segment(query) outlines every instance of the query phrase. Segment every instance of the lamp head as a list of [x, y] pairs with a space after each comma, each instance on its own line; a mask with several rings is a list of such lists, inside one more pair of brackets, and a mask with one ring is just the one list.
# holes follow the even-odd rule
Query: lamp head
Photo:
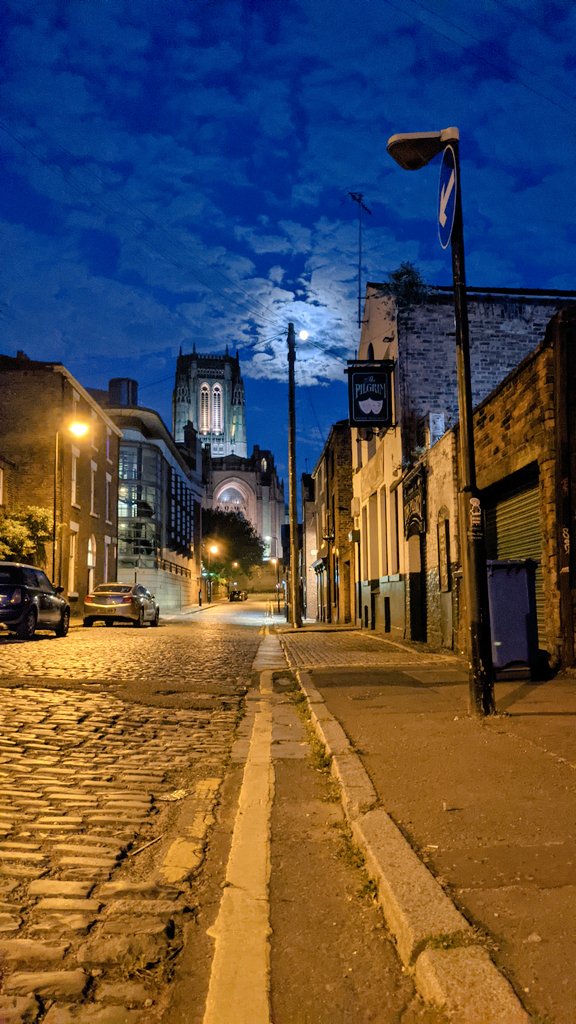
[[457, 142], [459, 138], [459, 130], [455, 127], [451, 127], [438, 132], [429, 132], [396, 134], [390, 137], [387, 144], [387, 151], [402, 168], [408, 170], [417, 170], [422, 168], [447, 146], [451, 142]]

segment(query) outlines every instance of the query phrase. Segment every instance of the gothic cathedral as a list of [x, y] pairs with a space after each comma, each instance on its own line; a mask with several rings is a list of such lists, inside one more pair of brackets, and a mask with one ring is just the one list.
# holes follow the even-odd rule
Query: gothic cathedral
[[243, 459], [247, 457], [247, 446], [244, 389], [240, 368], [238, 352], [234, 358], [228, 354], [228, 347], [224, 356], [198, 355], [195, 345], [191, 354], [183, 355], [181, 350], [177, 361], [173, 405], [173, 435], [177, 443], [183, 443], [186, 424], [191, 421], [199, 436], [203, 447], [209, 448], [213, 458], [224, 458], [233, 454]]

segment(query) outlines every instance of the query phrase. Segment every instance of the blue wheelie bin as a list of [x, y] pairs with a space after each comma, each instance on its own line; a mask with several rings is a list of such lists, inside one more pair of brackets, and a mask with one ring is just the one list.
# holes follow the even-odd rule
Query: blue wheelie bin
[[510, 559], [506, 560], [489, 560], [487, 564], [488, 592], [493, 666], [496, 679], [517, 678], [534, 678], [538, 652], [538, 637], [535, 594], [535, 577], [536, 563], [530, 559]]

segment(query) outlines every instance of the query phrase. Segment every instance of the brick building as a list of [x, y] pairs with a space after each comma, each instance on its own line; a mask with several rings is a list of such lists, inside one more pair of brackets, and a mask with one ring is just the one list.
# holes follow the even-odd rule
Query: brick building
[[[0, 445], [7, 483], [3, 500], [7, 509], [20, 510], [32, 504], [48, 510], [52, 521], [52, 538], [46, 548], [45, 570], [56, 585], [63, 585], [74, 613], [93, 584], [115, 578], [117, 551], [117, 498], [119, 429], [98, 403], [60, 363], [33, 361], [20, 352], [16, 357], [0, 356]], [[84, 437], [74, 436], [69, 430], [80, 423], [86, 430]]]
[[310, 600], [307, 616], [315, 605], [317, 619], [321, 621], [346, 623], [352, 621], [355, 603], [354, 592], [354, 548], [350, 538], [353, 525], [351, 510], [352, 489], [350, 428], [347, 420], [342, 420], [333, 425], [326, 443], [312, 474], [315, 537], [308, 536], [308, 547], [316, 552], [312, 565], [316, 574], [316, 601]]
[[[451, 431], [458, 419], [453, 298], [451, 289], [432, 288], [419, 304], [403, 304], [377, 284], [368, 287], [359, 353], [359, 359], [390, 359], [394, 361], [393, 384], [394, 426], [377, 436], [353, 430], [353, 504], [355, 536], [359, 537], [359, 616], [364, 625], [394, 635], [451, 646], [463, 642], [460, 631], [458, 523], [456, 505], [456, 439]], [[576, 299], [576, 293], [468, 289], [473, 405], [480, 406], [501, 382], [521, 364], [543, 338], [550, 320], [558, 310]], [[499, 508], [497, 481], [490, 480], [490, 464], [484, 470], [478, 465], [480, 487], [496, 487], [489, 495]], [[521, 423], [512, 428], [515, 400], [508, 411], [511, 417], [499, 426], [504, 439], [522, 431]], [[427, 460], [426, 453], [432, 446], [435, 458]], [[501, 451], [504, 441], [493, 441]], [[529, 487], [534, 502], [534, 482]]]

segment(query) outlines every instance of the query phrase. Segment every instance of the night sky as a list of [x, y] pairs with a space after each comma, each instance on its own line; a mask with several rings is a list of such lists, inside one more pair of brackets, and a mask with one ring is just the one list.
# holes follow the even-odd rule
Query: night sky
[[436, 223], [439, 159], [420, 172], [404, 172], [387, 156], [386, 141], [392, 133], [460, 127], [467, 280], [473, 286], [574, 288], [576, 141], [574, 112], [576, 5], [520, 0], [216, 0], [4, 0], [0, 41], [0, 150], [1, 160], [0, 352], [61, 361], [85, 387], [106, 387], [110, 376], [133, 376], [140, 384], [140, 403], [158, 410], [168, 425], [177, 351], [240, 352], [248, 405], [248, 444], [273, 448], [282, 476], [286, 476], [287, 365], [286, 333], [289, 320], [311, 337], [297, 346], [298, 473], [312, 469], [332, 422], [347, 416], [344, 366], [358, 346], [358, 207], [349, 192], [364, 196], [362, 281], [381, 281], [403, 261], [412, 261], [430, 284], [451, 284], [450, 255], [438, 246]]

